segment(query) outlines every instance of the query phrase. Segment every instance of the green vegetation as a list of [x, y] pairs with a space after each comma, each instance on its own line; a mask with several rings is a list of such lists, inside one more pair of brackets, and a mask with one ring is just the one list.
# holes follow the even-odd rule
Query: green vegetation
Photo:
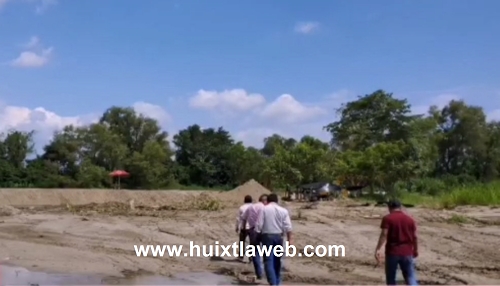
[[500, 183], [498, 182], [488, 184], [477, 184], [469, 186], [463, 187], [458, 188], [449, 193], [443, 194], [440, 198], [441, 205], [444, 207], [453, 207], [461, 205], [472, 205], [481, 206], [496, 205], [500, 205]]
[[472, 183], [467, 185], [456, 187], [447, 192], [443, 192], [434, 196], [426, 195], [419, 193], [401, 192], [398, 196], [404, 204], [407, 204], [423, 206], [434, 208], [451, 208], [462, 205], [487, 206], [500, 206], [500, 182], [496, 181], [491, 183]]
[[394, 98], [392, 94], [379, 90], [342, 105], [338, 112], [338, 119], [324, 127], [331, 135], [331, 141], [327, 143], [306, 135], [298, 141], [275, 134], [265, 139], [263, 149], [248, 147], [237, 141], [222, 127], [202, 129], [197, 125], [189, 126], [172, 137], [173, 149], [167, 139], [167, 133], [161, 129], [155, 120], [135, 113], [132, 108], [112, 107], [105, 112], [97, 123], [86, 126], [68, 126], [56, 133], [37, 158], [26, 160], [33, 152], [33, 132], [9, 131], [0, 141], [0, 186], [6, 188], [29, 187], [52, 188], [111, 188], [115, 185], [108, 173], [116, 169], [126, 169], [132, 176], [121, 181], [122, 187], [129, 189], [230, 189], [253, 178], [272, 190], [319, 181], [329, 181], [344, 185], [364, 185], [373, 193], [383, 190], [389, 195], [401, 197], [403, 202], [451, 207], [466, 204], [483, 205], [500, 204], [500, 184], [494, 182], [500, 178], [500, 122], [487, 122], [482, 108], [468, 105], [462, 101], [452, 101], [442, 108], [431, 106], [427, 114], [413, 115], [407, 100]]
[[470, 221], [469, 220], [467, 217], [459, 215], [454, 214], [448, 221], [449, 223], [458, 224], [464, 224]]

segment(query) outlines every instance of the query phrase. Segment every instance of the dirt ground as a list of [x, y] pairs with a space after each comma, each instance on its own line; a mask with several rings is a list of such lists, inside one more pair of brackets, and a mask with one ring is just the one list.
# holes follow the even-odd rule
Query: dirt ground
[[[240, 263], [231, 258], [218, 259], [183, 257], [144, 258], [135, 256], [134, 244], [180, 244], [189, 249], [189, 240], [201, 244], [213, 244], [215, 240], [223, 244], [231, 244], [238, 239], [234, 229], [237, 204], [233, 201], [224, 209], [217, 211], [191, 210], [140, 206], [128, 203], [108, 203], [83, 206], [74, 206], [69, 203], [49, 206], [44, 206], [26, 201], [21, 205], [0, 207], [0, 261], [32, 270], [59, 273], [92, 274], [110, 277], [119, 277], [149, 274], [168, 276], [184, 272], [205, 271], [232, 276], [242, 279], [253, 270], [251, 264]], [[379, 232], [380, 217], [386, 213], [385, 207], [365, 206], [353, 206], [354, 201], [320, 202], [318, 209], [304, 209], [305, 203], [286, 202], [285, 206], [291, 212], [295, 236], [295, 244], [299, 249], [307, 244], [317, 245], [344, 244], [346, 252], [346, 257], [301, 257], [285, 258], [284, 284], [384, 284], [383, 268], [375, 266], [373, 255]], [[413, 208], [405, 210], [416, 218], [419, 227], [420, 255], [417, 260], [418, 278], [422, 284], [477, 284], [500, 285], [500, 209], [482, 208], [464, 208], [451, 211], [440, 211]]]

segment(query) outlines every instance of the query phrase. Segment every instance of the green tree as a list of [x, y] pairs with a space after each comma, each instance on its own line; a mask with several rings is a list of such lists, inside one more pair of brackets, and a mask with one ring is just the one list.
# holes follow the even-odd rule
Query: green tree
[[415, 116], [410, 115], [411, 111], [410, 106], [406, 99], [395, 99], [391, 93], [387, 93], [381, 89], [371, 94], [360, 97], [356, 100], [344, 104], [336, 111], [340, 116], [339, 120], [329, 124], [323, 128], [332, 134], [332, 138], [331, 145], [341, 150], [363, 150], [378, 143], [395, 141], [407, 138], [409, 132], [408, 131], [407, 125]]
[[234, 174], [230, 167], [232, 163], [232, 155], [238, 152], [233, 150], [234, 142], [229, 133], [221, 127], [216, 130], [212, 128], [203, 129], [198, 125], [192, 125], [176, 134], [173, 141], [176, 147], [175, 156], [175, 162], [179, 165], [179, 173], [178, 176], [181, 184], [208, 186], [225, 186], [233, 183]]
[[124, 169], [132, 175], [122, 182], [122, 187], [132, 189], [161, 189], [180, 185], [211, 187], [233, 187], [254, 178], [271, 189], [283, 189], [301, 184], [323, 181], [334, 182], [345, 185], [367, 185], [373, 190], [381, 189], [394, 193], [401, 188], [431, 194], [442, 192], [454, 185], [480, 181], [484, 182], [500, 179], [500, 122], [487, 122], [483, 108], [469, 105], [463, 101], [451, 101], [442, 108], [431, 106], [427, 114], [413, 115], [406, 99], [399, 99], [381, 89], [345, 104], [338, 111], [339, 119], [323, 127], [331, 133], [332, 140], [328, 143], [307, 135], [298, 140], [275, 134], [264, 139], [262, 149], [246, 146], [241, 142], [235, 142], [230, 133], [221, 127], [204, 129], [195, 124], [173, 135], [174, 150], [170, 147], [167, 134], [154, 119], [135, 112], [133, 108], [113, 106], [105, 111], [98, 122], [82, 126], [67, 126], [56, 132], [41, 154], [34, 156], [33, 132], [10, 130], [0, 138], [0, 185], [4, 187], [34, 186], [51, 188], [56, 187], [111, 188], [114, 184], [108, 173], [116, 169]]
[[434, 116], [438, 119], [439, 127], [438, 133], [439, 137], [437, 144], [439, 152], [439, 159], [437, 169], [438, 174], [449, 174], [457, 176], [461, 175], [477, 179], [483, 178], [485, 168], [484, 163], [487, 161], [489, 133], [485, 115], [481, 107], [467, 106], [465, 102], [453, 100], [439, 112]]

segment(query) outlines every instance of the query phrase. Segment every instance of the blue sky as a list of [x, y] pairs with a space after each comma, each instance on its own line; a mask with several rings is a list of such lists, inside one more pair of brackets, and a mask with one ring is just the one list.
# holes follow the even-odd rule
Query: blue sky
[[90, 122], [111, 105], [134, 106], [136, 110], [158, 119], [171, 135], [195, 122], [205, 127], [223, 126], [248, 145], [261, 145], [262, 139], [274, 133], [297, 137], [308, 133], [328, 141], [329, 137], [321, 127], [335, 119], [334, 108], [358, 95], [383, 89], [410, 100], [416, 112], [425, 111], [430, 104], [444, 105], [449, 99], [462, 98], [470, 103], [483, 106], [491, 119], [500, 119], [500, 1], [496, 0], [414, 0], [319, 1], [217, 0], [142, 0], [0, 0], [0, 129], [36, 129], [38, 142], [46, 142], [53, 131], [69, 123], [82, 124]]

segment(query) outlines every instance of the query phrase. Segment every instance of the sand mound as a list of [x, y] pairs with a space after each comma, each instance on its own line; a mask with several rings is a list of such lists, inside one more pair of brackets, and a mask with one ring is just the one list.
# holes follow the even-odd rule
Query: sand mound
[[231, 191], [225, 192], [180, 191], [176, 190], [163, 191], [125, 190], [95, 189], [0, 189], [0, 201], [4, 205], [16, 207], [61, 206], [69, 205], [74, 206], [97, 204], [117, 203], [130, 206], [131, 200], [136, 207], [144, 206], [155, 208], [164, 208], [171, 205], [173, 209], [200, 209], [214, 210], [223, 208], [225, 206], [231, 206], [242, 203], [245, 196], [250, 195], [256, 200], [262, 194], [268, 194], [271, 192], [253, 179]]
[[245, 196], [248, 195], [252, 196], [253, 200], [257, 200], [261, 194], [270, 194], [271, 192], [253, 179], [249, 180], [249, 181], [230, 191], [218, 194], [219, 199], [229, 203], [242, 204]]
[[133, 199], [136, 206], [152, 206], [150, 207], [178, 204], [192, 200], [198, 196], [201, 192], [197, 191], [180, 191], [176, 190], [166, 191], [149, 191], [139, 190], [135, 191], [123, 190], [95, 189], [0, 189], [0, 203], [16, 207], [37, 206], [54, 206], [70, 204], [71, 205], [77, 205], [100, 204], [114, 202], [128, 204]]
[[[197, 210], [202, 211], [218, 211], [224, 209], [223, 203], [208, 194], [202, 193], [186, 200], [172, 202], [166, 205], [136, 205], [135, 200], [131, 200], [129, 203], [117, 202], [118, 201], [99, 203], [94, 203], [77, 205], [65, 204], [67, 205], [39, 206], [33, 206], [28, 208], [24, 207], [27, 211], [45, 211], [58, 213], [63, 212], [70, 212], [82, 215], [97, 214], [116, 215], [147, 216], [162, 217], [169, 214], [161, 211], [193, 211]], [[1, 213], [2, 208], [0, 208], [0, 217]]]
[[239, 194], [243, 196], [248, 195], [256, 195], [269, 194], [272, 192], [253, 179], [250, 180], [244, 184], [228, 192], [231, 194]]

